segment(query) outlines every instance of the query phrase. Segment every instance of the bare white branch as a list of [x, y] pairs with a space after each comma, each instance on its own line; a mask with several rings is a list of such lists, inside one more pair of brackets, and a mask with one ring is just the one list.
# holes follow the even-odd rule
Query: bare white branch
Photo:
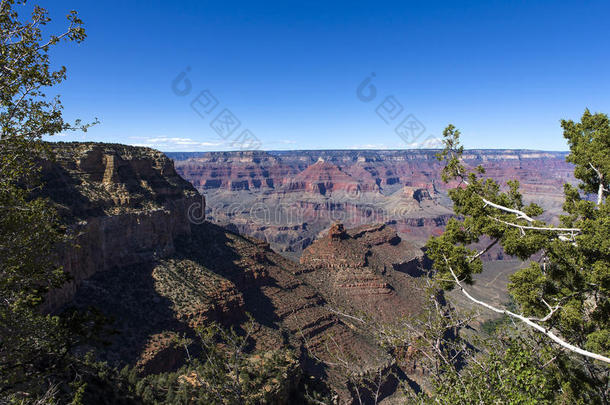
[[597, 206], [601, 205], [603, 201], [603, 195], [604, 191], [607, 191], [604, 186], [604, 182], [603, 184], [604, 178], [603, 173], [589, 162], [589, 166], [594, 170], [599, 180], [598, 195], [597, 202]]
[[569, 228], [547, 227], [541, 227], [526, 225], [515, 224], [515, 223], [505, 221], [498, 218], [492, 217], [490, 216], [491, 219], [509, 226], [517, 228], [523, 230], [536, 230], [543, 231], [562, 232], [577, 233], [581, 233], [581, 228]]
[[535, 222], [535, 220], [527, 215], [525, 212], [518, 210], [510, 208], [497, 204], [494, 203], [488, 200], [483, 197], [481, 197], [481, 198], [485, 204], [500, 210], [511, 213], [516, 214], [519, 219], [523, 219], [531, 223]]
[[505, 314], [521, 321], [542, 333], [561, 346], [568, 350], [578, 354], [604, 362], [610, 364], [610, 358], [605, 356], [588, 351], [580, 348], [565, 341], [546, 328], [528, 318], [505, 309], [497, 308], [485, 302], [479, 300], [475, 298], [467, 292], [449, 264], [448, 259], [444, 257], [446, 263], [456, 283], [462, 292], [467, 298], [475, 303], [493, 311], [497, 313]]
[[[526, 226], [504, 221], [490, 216], [492, 219], [510, 226], [518, 228], [524, 233], [525, 230], [535, 230], [548, 231], [561, 232], [580, 233], [582, 229], [576, 228], [566, 228], [546, 227]], [[533, 224], [536, 221], [524, 212], [520, 210], [510, 208], [494, 203], [479, 195], [486, 206], [490, 206], [499, 210], [517, 215], [518, 219], [523, 219]], [[566, 240], [573, 241], [573, 237], [566, 239], [564, 234], [558, 237], [562, 240]], [[462, 176], [462, 180], [467, 186], [469, 184]]]
[[469, 262], [470, 263], [471, 263], [478, 258], [489, 251], [492, 247], [498, 243], [500, 239], [498, 238], [497, 238], [489, 244], [486, 248], [480, 251], [476, 254], [475, 255], [470, 257]]
[[543, 299], [540, 300], [548, 307], [549, 311], [547, 315], [542, 318], [535, 318], [531, 317], [527, 319], [529, 319], [533, 321], [545, 322], [545, 321], [549, 320], [552, 316], [560, 307], [559, 305], [552, 307]]

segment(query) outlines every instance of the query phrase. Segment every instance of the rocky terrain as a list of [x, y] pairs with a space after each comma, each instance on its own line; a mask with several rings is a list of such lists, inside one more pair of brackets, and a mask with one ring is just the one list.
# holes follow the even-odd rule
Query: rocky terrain
[[163, 153], [150, 149], [116, 145], [85, 143], [54, 144], [55, 162], [43, 162], [43, 180], [46, 186], [41, 193], [53, 201], [74, 238], [73, 245], [78, 247], [67, 249], [62, 256], [62, 267], [71, 275], [72, 280], [60, 290], [53, 291], [46, 301], [47, 309], [55, 309], [69, 301], [82, 281], [101, 271], [140, 263], [170, 256], [177, 250], [174, 241], [177, 237], [191, 234], [191, 227], [187, 217], [183, 214], [189, 206], [201, 198], [196, 190], [177, 174], [172, 163]]
[[424, 264], [423, 251], [402, 240], [392, 228], [383, 224], [372, 225], [346, 230], [342, 224], [335, 223], [330, 229], [327, 234], [317, 240], [303, 252], [300, 262], [305, 268], [305, 278], [328, 298], [330, 302], [349, 313], [360, 313], [376, 322], [391, 323], [403, 318], [417, 313], [422, 304], [417, 278]]
[[[145, 375], [174, 370], [185, 362], [185, 351], [174, 344], [179, 336], [195, 337], [195, 330], [212, 322], [241, 331], [251, 315], [255, 327], [248, 350], [267, 352], [283, 349], [295, 352], [300, 373], [325, 384], [346, 400], [354, 394], [342, 363], [345, 359], [358, 374], [393, 369], [405, 378], [421, 381], [417, 365], [409, 356], [398, 365], [376, 342], [370, 325], [385, 324], [419, 313], [424, 303], [422, 269], [428, 265], [420, 247], [426, 238], [441, 231], [451, 212], [444, 185], [437, 179], [440, 168], [431, 151], [400, 152], [396, 151], [366, 152], [358, 151], [210, 153], [196, 156], [175, 154], [178, 170], [166, 155], [151, 149], [119, 145], [88, 143], [52, 143], [57, 159], [42, 162], [44, 187], [41, 193], [53, 201], [73, 241], [60, 250], [60, 263], [72, 278], [67, 285], [48, 294], [45, 310], [51, 312], [74, 306], [78, 308], [96, 307], [109, 318], [116, 333], [97, 355], [116, 366], [131, 365]], [[531, 199], [535, 194], [552, 212], [560, 198], [559, 184], [573, 179], [562, 154], [553, 153], [469, 151], [468, 164], [485, 164], [489, 175], [505, 180], [518, 178]], [[505, 279], [512, 265], [503, 267], [487, 284]], [[384, 397], [395, 391], [397, 381], [391, 380], [382, 390]], [[505, 299], [502, 288], [494, 290], [499, 300]], [[487, 259], [499, 259], [490, 250]]]
[[[382, 224], [348, 231], [338, 224], [307, 249], [300, 264], [274, 252], [266, 241], [238, 234], [193, 215], [191, 208], [206, 206], [196, 189], [177, 174], [172, 162], [163, 154], [151, 149], [118, 145], [87, 143], [51, 144], [57, 158], [43, 163], [43, 176], [46, 183], [42, 193], [54, 202], [76, 243], [60, 250], [61, 263], [72, 278], [68, 286], [49, 293], [46, 310], [51, 312], [74, 306], [78, 308], [96, 307], [111, 320], [116, 333], [97, 355], [113, 364], [135, 366], [143, 374], [158, 373], [175, 369], [185, 362], [185, 351], [174, 344], [176, 337], [184, 335], [194, 337], [196, 329], [213, 321], [240, 331], [250, 314], [255, 323], [251, 350], [275, 350], [279, 348], [295, 350], [303, 373], [327, 384], [344, 398], [351, 396], [344, 369], [337, 366], [338, 353], [348, 359], [359, 373], [398, 367], [352, 315], [371, 314], [373, 319], [391, 321], [392, 317], [376, 317], [382, 310], [395, 316], [418, 313], [419, 302], [416, 276], [423, 254], [417, 247], [401, 239], [392, 228]], [[330, 186], [328, 176], [319, 176], [315, 181], [326, 182], [326, 194], [349, 192], [344, 186]], [[310, 184], [313, 175], [295, 177], [296, 184]], [[336, 173], [336, 167], [322, 162], [330, 173]], [[384, 394], [390, 394], [396, 386], [384, 387]]]
[[[334, 222], [340, 221], [348, 228], [377, 223], [389, 224], [402, 236], [421, 245], [430, 236], [441, 232], [452, 212], [446, 192], [448, 186], [439, 179], [442, 163], [437, 160], [433, 150], [330, 150], [326, 151], [260, 151], [189, 153], [168, 153], [176, 165], [177, 172], [204, 194], [208, 202], [207, 214], [210, 221], [242, 233], [266, 240], [274, 249], [294, 259]], [[526, 199], [539, 203], [549, 210], [548, 219], [554, 216], [560, 211], [564, 182], [574, 182], [571, 165], [565, 162], [566, 153], [519, 150], [468, 150], [464, 155], [466, 163], [471, 166], [483, 165], [487, 175], [503, 183], [512, 179], [520, 180]]]

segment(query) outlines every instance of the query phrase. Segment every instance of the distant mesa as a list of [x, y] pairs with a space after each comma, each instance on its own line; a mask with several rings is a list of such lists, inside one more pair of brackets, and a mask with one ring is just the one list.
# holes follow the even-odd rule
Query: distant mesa
[[299, 191], [310, 193], [325, 195], [331, 195], [337, 192], [342, 192], [356, 195], [362, 191], [371, 191], [377, 187], [374, 184], [366, 185], [342, 170], [337, 165], [325, 161], [321, 156], [317, 161], [298, 174], [287, 184], [286, 188], [292, 192]]
[[[402, 236], [421, 245], [432, 235], [439, 235], [453, 213], [447, 189], [457, 184], [443, 184], [440, 174], [443, 164], [436, 159], [436, 150], [296, 150], [298, 151], [169, 153], [175, 160], [177, 171], [205, 195], [214, 211], [208, 213], [211, 222], [267, 241], [276, 250], [297, 260], [304, 249], [338, 220], [348, 229], [366, 224], [383, 223], [389, 224]], [[481, 164], [486, 168], [486, 176], [496, 179], [502, 184], [511, 179], [519, 180], [525, 197], [549, 210], [549, 216], [556, 216], [561, 210], [563, 198], [563, 183], [575, 183], [572, 165], [565, 161], [566, 153], [514, 150], [466, 150], [463, 163], [473, 167]], [[254, 205], [268, 208], [275, 220], [262, 222], [252, 217], [250, 210]]]

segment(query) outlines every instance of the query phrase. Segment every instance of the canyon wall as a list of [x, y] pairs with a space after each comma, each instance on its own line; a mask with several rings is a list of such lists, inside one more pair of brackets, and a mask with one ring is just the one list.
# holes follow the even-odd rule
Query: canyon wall
[[[292, 177], [320, 161], [331, 163], [368, 186], [375, 184], [384, 189], [396, 189], [400, 186], [419, 186], [434, 185], [440, 189], [444, 188], [439, 174], [443, 164], [436, 159], [437, 150], [417, 149], [419, 150], [326, 150], [274, 151], [208, 152], [199, 152], [167, 153], [175, 161], [178, 172], [200, 190], [224, 189], [228, 190], [278, 188], [292, 181]], [[488, 175], [501, 181], [515, 178], [530, 186], [529, 190], [538, 192], [545, 190], [553, 191], [555, 187], [572, 178], [573, 167], [564, 160], [568, 152], [555, 152], [520, 150], [467, 150], [464, 154], [464, 162], [472, 166], [482, 165], [487, 169]]]
[[[266, 240], [275, 249], [294, 259], [334, 222], [339, 221], [349, 228], [382, 222], [393, 227], [403, 236], [422, 245], [429, 236], [440, 234], [452, 214], [451, 203], [447, 195], [448, 185], [441, 181], [440, 175], [443, 164], [436, 159], [436, 150], [325, 150], [319, 151], [257, 151], [182, 153], [167, 154], [175, 161], [177, 171], [205, 195], [208, 202], [207, 214], [210, 221], [242, 233]], [[564, 182], [574, 183], [573, 167], [564, 160], [568, 153], [520, 150], [467, 150], [464, 154], [464, 162], [471, 167], [482, 165], [486, 170], [486, 175], [504, 184], [513, 179], [519, 180], [526, 200], [541, 204], [548, 212], [543, 219], [555, 218], [561, 209]]]
[[180, 236], [191, 234], [191, 227], [186, 214], [189, 206], [202, 198], [196, 190], [176, 173], [172, 162], [162, 153], [151, 149], [126, 146], [88, 143], [51, 143], [56, 160], [43, 162], [43, 195], [50, 198], [54, 203], [73, 238], [71, 245], [62, 251], [60, 263], [71, 277], [71, 281], [60, 289], [52, 291], [46, 299], [46, 310], [55, 310], [70, 300], [82, 282], [97, 272], [133, 265], [169, 256], [175, 252], [174, 240]]

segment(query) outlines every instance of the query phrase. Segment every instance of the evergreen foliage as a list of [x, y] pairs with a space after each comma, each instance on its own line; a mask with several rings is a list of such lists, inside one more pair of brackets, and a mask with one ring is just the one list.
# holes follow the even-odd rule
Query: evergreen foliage
[[[530, 325], [540, 325], [546, 336], [558, 336], [560, 341], [545, 338], [546, 346], [554, 351], [559, 360], [553, 361], [563, 382], [575, 385], [574, 391], [579, 395], [574, 400], [608, 401], [610, 392], [608, 379], [610, 367], [602, 361], [594, 360], [597, 355], [608, 357], [610, 353], [610, 302], [608, 298], [610, 283], [610, 210], [607, 200], [610, 171], [610, 125], [606, 114], [591, 114], [587, 109], [579, 123], [561, 121], [571, 150], [567, 160], [575, 164], [575, 175], [581, 181], [579, 186], [585, 195], [569, 184], [565, 185], [564, 215], [559, 218], [559, 225], [555, 226], [537, 219], [543, 212], [541, 207], [533, 203], [525, 204], [517, 181], [509, 181], [504, 187], [486, 176], [483, 167], [467, 168], [462, 161], [463, 147], [459, 144], [460, 132], [451, 124], [444, 130], [445, 148], [438, 158], [446, 162], [442, 179], [457, 186], [449, 191], [457, 218], [450, 221], [443, 235], [431, 238], [427, 245], [427, 253], [434, 261], [437, 279], [445, 289], [464, 286], [472, 282], [472, 276], [482, 271], [483, 267], [480, 257], [483, 251], [474, 251], [472, 244], [481, 241], [489, 241], [488, 247], [499, 244], [507, 254], [529, 261], [529, 265], [515, 272], [510, 278], [509, 290], [521, 313], [503, 312]], [[596, 192], [598, 197], [591, 201], [586, 194]], [[514, 360], [503, 358], [508, 366]]]

